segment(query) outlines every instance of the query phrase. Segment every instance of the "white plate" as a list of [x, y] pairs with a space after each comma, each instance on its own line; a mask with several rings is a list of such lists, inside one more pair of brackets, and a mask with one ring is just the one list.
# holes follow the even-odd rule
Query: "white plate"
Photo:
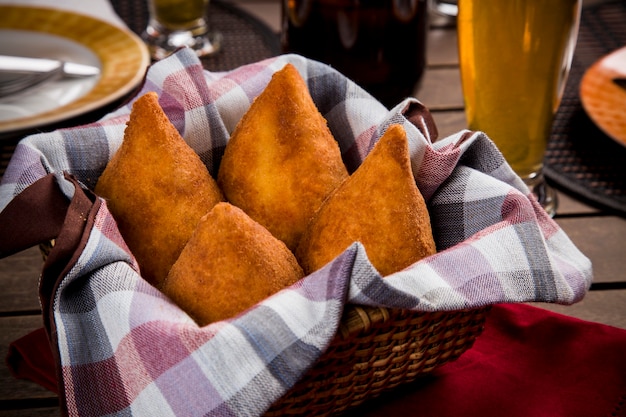
[[0, 135], [46, 125], [80, 115], [108, 104], [128, 93], [140, 83], [150, 62], [148, 51], [141, 39], [133, 33], [92, 17], [55, 9], [14, 6], [0, 6], [0, 53], [17, 55], [69, 60], [79, 63], [101, 67], [101, 76], [83, 79], [64, 79], [50, 82], [18, 94], [0, 99]]

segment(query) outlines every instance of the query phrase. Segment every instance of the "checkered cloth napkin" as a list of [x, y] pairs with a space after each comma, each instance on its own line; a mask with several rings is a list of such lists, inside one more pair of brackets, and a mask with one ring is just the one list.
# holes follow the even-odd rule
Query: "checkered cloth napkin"
[[[370, 264], [362, 245], [356, 242], [330, 264], [233, 319], [199, 328], [185, 313], [140, 277], [135, 260], [125, 245], [104, 202], [90, 193], [111, 155], [120, 146], [131, 103], [93, 124], [26, 137], [18, 146], [0, 186], [0, 210], [30, 215], [34, 222], [47, 211], [17, 204], [33, 184], [49, 183], [71, 202], [43, 275], [40, 291], [53, 347], [58, 361], [62, 399], [69, 415], [156, 415], [161, 416], [260, 415], [307, 371], [333, 339], [346, 302], [426, 311], [466, 309], [499, 303], [541, 301], [569, 304], [582, 299], [592, 281], [590, 262], [528, 194], [528, 190], [514, 174], [490, 140], [483, 133], [464, 131], [435, 142], [437, 132], [427, 110], [416, 100], [408, 99], [389, 111], [361, 89], [328, 66], [293, 55], [280, 56], [223, 73], [208, 73], [190, 51], [182, 50], [150, 67], [141, 92], [156, 91], [168, 117], [215, 175], [230, 133], [253, 100], [265, 87], [273, 73], [291, 61], [307, 81], [312, 96], [339, 143], [348, 169], [353, 172], [389, 124], [402, 123], [408, 133], [415, 179], [428, 203], [439, 253], [383, 279]], [[2, 230], [14, 230], [15, 241], [26, 225], [4, 223]], [[76, 238], [68, 238], [67, 226], [79, 224]]]

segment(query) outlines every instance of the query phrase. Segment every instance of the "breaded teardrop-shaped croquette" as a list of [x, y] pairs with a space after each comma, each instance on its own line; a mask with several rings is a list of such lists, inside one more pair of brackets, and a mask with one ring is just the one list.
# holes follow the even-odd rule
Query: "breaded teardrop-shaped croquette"
[[290, 249], [294, 250], [307, 224], [324, 199], [348, 176], [338, 145], [331, 133], [324, 118], [317, 109], [309, 93], [306, 83], [292, 64], [287, 64], [284, 68], [276, 72], [262, 93], [256, 98], [235, 129], [228, 143], [220, 166], [217, 180], [228, 201], [242, 209], [252, 218], [264, 226], [276, 237], [283, 241]]
[[123, 143], [107, 165], [95, 188], [95, 192], [105, 199], [125, 241], [140, 265], [142, 277], [158, 288], [167, 275], [199, 221], [216, 203], [223, 200], [223, 196], [216, 183], [198, 156], [187, 144], [160, 107], [156, 93], [150, 92], [139, 98], [133, 105], [124, 135]]
[[307, 274], [319, 269], [342, 252], [355, 241], [360, 241], [364, 246], [369, 259], [381, 274], [385, 276], [403, 269], [421, 259], [436, 252], [428, 212], [423, 198], [415, 183], [411, 168], [406, 133], [400, 125], [392, 125], [374, 147], [360, 166], [325, 202], [309, 225], [296, 251], [296, 257]]
[[196, 230], [171, 270], [163, 286], [163, 292], [167, 295], [202, 326], [217, 321], [232, 317], [302, 278], [303, 272], [292, 253], [283, 242], [275, 238], [269, 231], [246, 215], [242, 210], [228, 203], [218, 203], [201, 221]]

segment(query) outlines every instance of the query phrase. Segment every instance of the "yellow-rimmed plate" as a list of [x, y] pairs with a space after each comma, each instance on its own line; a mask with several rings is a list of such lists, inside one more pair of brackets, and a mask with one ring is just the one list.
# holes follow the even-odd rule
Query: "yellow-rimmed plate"
[[594, 123], [607, 135], [622, 145], [626, 146], [626, 89], [615, 80], [626, 80], [626, 46], [605, 56], [592, 65], [585, 73], [581, 81], [580, 90], [581, 104]]
[[131, 32], [92, 17], [62, 10], [19, 6], [0, 6], [0, 53], [67, 60], [100, 67], [101, 73], [99, 77], [83, 79], [68, 79], [56, 80], [15, 95], [0, 99], [0, 135], [16, 131], [38, 127], [68, 119], [99, 108], [124, 96], [141, 82], [150, 63], [149, 51], [139, 37]]

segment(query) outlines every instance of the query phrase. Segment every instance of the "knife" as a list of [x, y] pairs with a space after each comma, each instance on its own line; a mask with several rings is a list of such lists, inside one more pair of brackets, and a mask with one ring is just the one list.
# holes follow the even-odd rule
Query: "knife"
[[95, 66], [44, 58], [37, 58], [0, 55], [0, 72], [9, 73], [28, 74], [45, 73], [61, 69], [64, 76], [69, 77], [86, 77], [100, 75], [100, 69]]

